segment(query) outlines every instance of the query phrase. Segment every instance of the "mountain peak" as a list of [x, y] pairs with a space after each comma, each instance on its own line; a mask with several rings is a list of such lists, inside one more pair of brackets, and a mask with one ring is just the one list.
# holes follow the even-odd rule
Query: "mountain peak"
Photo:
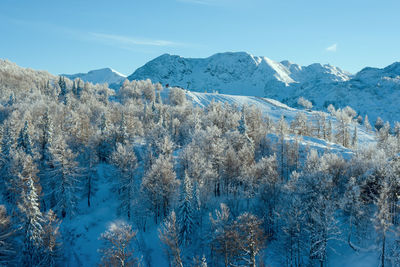
[[61, 76], [64, 76], [72, 80], [79, 78], [85, 82], [89, 82], [95, 84], [108, 83], [110, 86], [119, 84], [125, 80], [126, 79], [126, 75], [124, 75], [112, 69], [107, 67], [108, 68], [104, 68], [93, 70], [92, 70], [86, 73], [68, 74], [61, 74]]

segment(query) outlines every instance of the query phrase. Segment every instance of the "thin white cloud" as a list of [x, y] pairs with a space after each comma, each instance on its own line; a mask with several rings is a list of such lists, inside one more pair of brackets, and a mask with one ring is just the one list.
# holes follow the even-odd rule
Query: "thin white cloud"
[[338, 45], [336, 44], [337, 43], [333, 44], [327, 47], [325, 50], [329, 52], [336, 52], [337, 50]]
[[184, 44], [166, 40], [155, 40], [151, 39], [137, 38], [126, 36], [110, 34], [98, 33], [91, 32], [90, 35], [96, 39], [107, 43], [119, 45], [126, 47], [133, 46], [157, 46], [161, 47], [168, 46], [181, 46]]

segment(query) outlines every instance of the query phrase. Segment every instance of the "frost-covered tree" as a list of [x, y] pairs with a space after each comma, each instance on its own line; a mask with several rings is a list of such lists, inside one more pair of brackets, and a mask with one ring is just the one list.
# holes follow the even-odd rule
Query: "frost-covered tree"
[[118, 142], [116, 149], [113, 153], [111, 159], [114, 165], [117, 166], [119, 171], [118, 176], [118, 190], [120, 199], [120, 203], [119, 208], [121, 213], [126, 214], [129, 220], [131, 219], [132, 211], [132, 205], [135, 193], [138, 193], [137, 186], [135, 179], [135, 170], [137, 167], [137, 159], [135, 154], [131, 145], [124, 145]]
[[279, 139], [277, 145], [279, 161], [279, 163], [281, 179], [285, 179], [285, 166], [286, 162], [285, 162], [287, 151], [287, 145], [285, 139], [286, 136], [289, 128], [285, 119], [282, 115], [281, 117], [277, 124], [276, 129], [278, 136]]
[[369, 115], [365, 115], [364, 122], [364, 127], [365, 127], [367, 131], [371, 131], [372, 129], [372, 127], [369, 121], [368, 116]]
[[60, 90], [60, 95], [59, 97], [63, 100], [65, 99], [63, 98], [67, 95], [68, 91], [67, 93], [67, 87], [65, 79], [65, 77], [61, 76], [59, 76], [58, 83], [58, 85], [61, 91]]
[[354, 128], [352, 139], [351, 142], [351, 147], [355, 149], [357, 148], [358, 142], [358, 129], [356, 125]]
[[18, 206], [22, 216], [21, 230], [23, 239], [23, 246], [21, 254], [21, 266], [38, 266], [41, 262], [43, 255], [43, 237], [44, 231], [43, 226], [45, 221], [44, 217], [39, 208], [39, 198], [36, 186], [32, 176], [24, 177], [20, 174], [19, 177], [25, 183], [26, 189], [22, 193], [21, 200]]
[[333, 194], [334, 177], [329, 173], [330, 167], [326, 165], [320, 160], [316, 151], [312, 149], [307, 158], [305, 169], [298, 179], [296, 187], [303, 203], [306, 222], [306, 229], [309, 235], [309, 257], [311, 261], [317, 261], [321, 266], [327, 261], [329, 244], [330, 240], [337, 239], [340, 234], [337, 220], [335, 217], [335, 199]]
[[311, 101], [308, 100], [303, 97], [301, 97], [298, 99], [298, 103], [297, 101], [298, 105], [299, 105], [306, 109], [311, 109], [313, 107], [313, 103], [312, 105]]
[[170, 215], [166, 218], [162, 224], [159, 229], [159, 237], [161, 241], [165, 246], [167, 256], [171, 266], [183, 267], [183, 265], [179, 243], [179, 235], [178, 224], [176, 219], [176, 215], [173, 210]]
[[109, 119], [106, 114], [107, 113], [102, 113], [100, 120], [99, 130], [98, 137], [98, 156], [101, 162], [102, 161], [106, 161], [110, 155], [111, 155], [113, 146], [112, 129]]
[[380, 266], [384, 267], [386, 262], [386, 256], [387, 250], [386, 246], [387, 240], [387, 235], [392, 225], [392, 215], [390, 211], [389, 192], [390, 190], [388, 182], [384, 180], [379, 197], [376, 201], [376, 203], [378, 210], [375, 216], [375, 226], [377, 231], [379, 235], [379, 239], [381, 243], [381, 262]]
[[377, 117], [377, 118], [374, 125], [375, 128], [378, 132], [384, 125], [384, 121], [379, 117]]
[[4, 197], [4, 200], [8, 202], [12, 202], [15, 196], [12, 192], [13, 186], [12, 181], [14, 177], [12, 172], [14, 151], [13, 146], [15, 146], [10, 129], [10, 127], [7, 123], [3, 127], [3, 134], [1, 142], [0, 167], [1, 178], [0, 179], [1, 183], [0, 191]]
[[7, 264], [11, 265], [16, 263], [14, 259], [17, 253], [16, 250], [16, 245], [14, 240], [15, 236], [15, 229], [13, 229], [10, 218], [7, 214], [6, 209], [4, 205], [0, 205], [0, 265], [6, 266]]
[[298, 112], [295, 117], [290, 126], [294, 134], [306, 136], [304, 135], [310, 135], [310, 132], [308, 119], [305, 113], [303, 112]]
[[142, 189], [148, 197], [155, 215], [155, 221], [161, 216], [167, 216], [171, 200], [179, 185], [179, 180], [176, 179], [176, 175], [173, 169], [172, 158], [161, 155], [155, 161], [149, 170], [143, 178], [142, 185]]
[[23, 149], [25, 153], [31, 156], [33, 156], [32, 143], [28, 128], [28, 121], [25, 121], [24, 127], [21, 129], [18, 140], [17, 141], [17, 148], [19, 148]]
[[191, 180], [186, 172], [185, 175], [184, 180], [181, 187], [181, 192], [178, 213], [179, 237], [180, 244], [186, 245], [190, 244], [194, 230], [195, 225], [193, 219], [194, 214], [193, 207], [193, 188]]
[[122, 267], [135, 266], [139, 266], [139, 260], [134, 256], [135, 252], [133, 248], [133, 243], [136, 233], [131, 226], [126, 223], [122, 221], [115, 221], [110, 224], [108, 228], [105, 232], [101, 234], [100, 238], [103, 242], [103, 245], [99, 252], [101, 256], [101, 261], [100, 266], [118, 266]]
[[242, 253], [241, 260], [247, 265], [252, 267], [256, 267], [256, 257], [260, 251], [264, 248], [267, 236], [265, 234], [261, 220], [252, 214], [247, 212], [242, 214], [236, 219], [234, 223], [234, 227], [238, 233], [239, 237], [239, 246]]
[[350, 108], [351, 107], [347, 107], [343, 109], [339, 109], [334, 112], [334, 114], [337, 120], [336, 127], [336, 131], [335, 138], [337, 142], [346, 147], [350, 147], [350, 135], [349, 126], [352, 121], [352, 119], [355, 115], [355, 111]]
[[50, 209], [45, 215], [45, 222], [43, 226], [43, 255], [40, 263], [42, 267], [43, 266], [47, 266], [52, 267], [59, 266], [63, 261], [62, 253], [61, 248], [62, 245], [60, 240], [61, 238], [59, 228], [60, 222], [57, 218], [55, 213]]
[[62, 138], [57, 140], [56, 144], [51, 150], [51, 154], [53, 170], [51, 171], [49, 180], [51, 181], [49, 187], [49, 192], [51, 199], [51, 203], [50, 208], [54, 210], [61, 218], [65, 218], [67, 216], [72, 217], [75, 212], [78, 198], [79, 184], [79, 179], [82, 174], [82, 172], [76, 159], [76, 154], [72, 152], [63, 139]]
[[352, 241], [353, 232], [357, 232], [359, 226], [362, 222], [364, 215], [363, 202], [362, 204], [360, 187], [357, 183], [356, 177], [351, 177], [348, 182], [346, 187], [346, 191], [343, 199], [341, 203], [340, 203], [342, 208], [347, 215], [347, 220], [349, 228], [348, 230], [347, 241], [350, 247], [357, 251], [357, 249]]
[[186, 102], [186, 98], [185, 91], [181, 89], [176, 87], [171, 87], [169, 93], [169, 103], [170, 101], [171, 105], [178, 106], [183, 106]]
[[95, 194], [98, 189], [98, 176], [97, 171], [98, 155], [93, 141], [89, 141], [89, 143], [84, 149], [81, 155], [84, 160], [84, 165], [82, 168], [82, 183], [83, 195], [87, 200], [87, 204], [89, 208], [91, 206], [92, 200]]
[[283, 223], [280, 224], [280, 228], [281, 234], [276, 238], [281, 245], [281, 249], [284, 251], [286, 257], [281, 261], [290, 266], [294, 266], [298, 267], [304, 265], [303, 257], [304, 253], [304, 243], [306, 239], [305, 222], [305, 215], [301, 197], [297, 192], [297, 182], [300, 176], [295, 170], [292, 174], [290, 179], [284, 188], [284, 194], [281, 195], [282, 199], [277, 213], [279, 218]]

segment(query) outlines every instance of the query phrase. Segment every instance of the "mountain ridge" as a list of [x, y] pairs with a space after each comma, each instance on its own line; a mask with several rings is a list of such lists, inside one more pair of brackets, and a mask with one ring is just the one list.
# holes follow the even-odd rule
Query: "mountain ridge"
[[374, 121], [379, 115], [385, 120], [393, 122], [400, 119], [400, 109], [393, 100], [400, 100], [400, 63], [396, 62], [384, 68], [376, 68], [366, 67], [354, 75], [337, 67], [327, 64], [314, 63], [307, 66], [301, 66], [286, 60], [279, 62], [263, 57], [254, 56], [244, 52], [227, 52], [225, 53], [218, 53], [206, 58], [186, 58], [175, 55], [164, 54], [150, 61], [128, 76], [128, 80], [135, 80], [150, 79], [154, 82], [159, 82], [164, 85], [177, 86], [196, 92], [217, 92], [236, 95], [248, 95], [273, 98], [292, 106], [296, 107], [298, 98], [302, 96], [310, 100], [314, 105], [316, 109], [325, 110], [329, 104], [333, 104], [336, 108], [350, 106], [357, 110], [361, 116], [367, 115]]

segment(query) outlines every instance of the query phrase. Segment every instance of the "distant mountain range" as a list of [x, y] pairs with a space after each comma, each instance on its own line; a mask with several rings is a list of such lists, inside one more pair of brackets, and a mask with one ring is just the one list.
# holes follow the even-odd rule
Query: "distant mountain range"
[[97, 84], [108, 83], [109, 87], [117, 89], [122, 82], [126, 79], [126, 76], [110, 68], [104, 68], [102, 69], [94, 70], [87, 72], [89, 73], [66, 74], [61, 74], [61, 76], [64, 76], [72, 80], [79, 78], [84, 81], [94, 83], [92, 84]]
[[[315, 63], [308, 66], [302, 66], [287, 61], [277, 62], [265, 57], [257, 57], [244, 52], [228, 52], [216, 54], [207, 58], [185, 58], [174, 55], [164, 54], [150, 61], [126, 78], [132, 80], [150, 79], [154, 82], [159, 82], [164, 85], [177, 86], [193, 91], [202, 92], [217, 92], [225, 94], [257, 96], [273, 98], [292, 106], [296, 106], [298, 97], [302, 96], [312, 101], [316, 109], [325, 109], [330, 103], [337, 107], [351, 106], [363, 116], [367, 113], [372, 122], [379, 116], [392, 122], [400, 119], [400, 63], [397, 62], [383, 69], [368, 67], [353, 75], [334, 66]], [[65, 75], [70, 78], [79, 77], [83, 80], [98, 83], [108, 82], [114, 88], [123, 81], [125, 77], [110, 69], [102, 69], [85, 74]]]

